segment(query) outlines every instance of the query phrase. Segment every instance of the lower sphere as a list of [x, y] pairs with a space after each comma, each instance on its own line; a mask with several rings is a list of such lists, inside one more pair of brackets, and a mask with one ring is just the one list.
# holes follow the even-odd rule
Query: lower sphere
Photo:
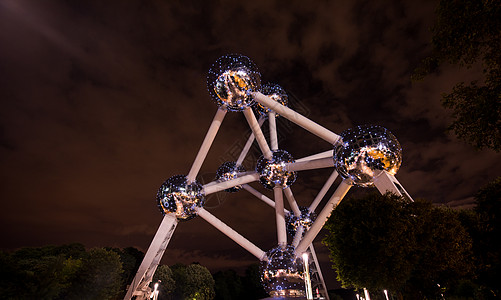
[[267, 252], [268, 261], [261, 261], [260, 266], [261, 281], [265, 290], [273, 297], [293, 297], [304, 296], [304, 289], [305, 289], [303, 273], [303, 264], [301, 259], [295, 257], [294, 248], [290, 245], [283, 249], [280, 245]]

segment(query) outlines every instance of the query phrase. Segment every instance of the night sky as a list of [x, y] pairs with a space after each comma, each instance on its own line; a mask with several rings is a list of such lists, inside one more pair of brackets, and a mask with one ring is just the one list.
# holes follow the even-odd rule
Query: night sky
[[[445, 131], [451, 114], [440, 105], [440, 93], [449, 92], [455, 83], [480, 78], [481, 68], [463, 70], [453, 66], [444, 66], [421, 82], [410, 82], [411, 72], [431, 50], [429, 43], [437, 1], [185, 1], [49, 1], [1, 0], [0, 5], [0, 200], [0, 248], [8, 250], [21, 247], [80, 242], [88, 247], [103, 246], [147, 248], [162, 218], [155, 201], [156, 192], [164, 180], [174, 175], [188, 173], [217, 108], [207, 91], [205, 75], [218, 57], [230, 53], [245, 54], [256, 63], [262, 75], [262, 81], [280, 84], [289, 94], [292, 108], [337, 133], [356, 125], [367, 124], [382, 125], [396, 135], [403, 147], [403, 163], [396, 177], [412, 196], [450, 205], [471, 207], [477, 189], [501, 174], [500, 156], [491, 150], [477, 151]], [[255, 258], [200, 218], [179, 224], [164, 257], [165, 264], [199, 262], [213, 271], [229, 268], [239, 269], [256, 262]], [[205, 208], [265, 251], [276, 246], [274, 210], [245, 191], [234, 194], [221, 193], [208, 197]], [[242, 113], [229, 112], [198, 177], [203, 184], [212, 181], [217, 168], [222, 162], [236, 159], [250, 131]], [[297, 158], [332, 149], [330, 145], [284, 119], [279, 119], [280, 146]], [[308, 205], [332, 170], [300, 172], [292, 189], [300, 205]], [[328, 277], [332, 278], [326, 250], [317, 237], [315, 245]], [[257, 146], [244, 164], [251, 171], [259, 154]], [[368, 189], [353, 188], [347, 196], [364, 192]], [[253, 183], [254, 187], [272, 197], [272, 193]]]

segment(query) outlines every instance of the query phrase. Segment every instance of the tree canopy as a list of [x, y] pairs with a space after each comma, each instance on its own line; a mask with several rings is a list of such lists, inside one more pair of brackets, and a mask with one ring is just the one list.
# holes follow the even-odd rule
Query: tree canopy
[[414, 74], [414, 79], [420, 79], [435, 71], [443, 64], [447, 63], [469, 68], [475, 64], [482, 64], [484, 78], [469, 83], [459, 82], [450, 93], [442, 95], [442, 105], [452, 110], [453, 121], [448, 128], [460, 138], [478, 148], [490, 148], [496, 151], [501, 151], [501, 53], [500, 49], [501, 41], [501, 2], [488, 0], [441, 0], [436, 11], [436, 22], [432, 29], [431, 53], [416, 70]]
[[361, 198], [350, 198], [343, 201], [335, 210], [325, 226], [329, 232], [324, 241], [330, 251], [333, 268], [338, 272], [338, 278], [345, 287], [366, 288], [375, 291], [386, 289], [405, 294], [407, 299], [430, 297], [437, 296], [441, 291], [438, 285], [445, 287], [452, 286], [472, 270], [473, 263], [471, 259], [471, 239], [454, 211], [441, 207], [434, 207], [428, 202], [419, 200], [415, 202], [411, 202], [405, 198], [390, 194], [370, 194]]

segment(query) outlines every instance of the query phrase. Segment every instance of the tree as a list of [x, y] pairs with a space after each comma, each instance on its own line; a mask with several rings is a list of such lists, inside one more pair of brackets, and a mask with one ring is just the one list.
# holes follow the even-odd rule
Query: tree
[[153, 283], [159, 282], [159, 295], [158, 297], [160, 300], [165, 299], [170, 299], [176, 287], [176, 283], [173, 277], [174, 276], [172, 270], [166, 265], [159, 265], [153, 277]]
[[244, 290], [244, 294], [241, 299], [252, 300], [265, 298], [269, 296], [267, 292], [264, 289], [260, 279], [261, 275], [259, 271], [259, 264], [251, 264], [245, 271], [245, 275], [242, 279], [243, 286]]
[[366, 288], [374, 290], [381, 290], [386, 289], [397, 290], [401, 288], [410, 277], [415, 261], [416, 238], [413, 233], [411, 219], [404, 215], [403, 208], [407, 200], [394, 195], [383, 196], [375, 193], [362, 198], [350, 198], [342, 202], [335, 210], [324, 227], [330, 232], [323, 241], [329, 249], [334, 268], [338, 274], [338, 278], [345, 287], [352, 286], [358, 289]]
[[123, 271], [119, 256], [116, 252], [102, 248], [93, 248], [87, 252], [86, 256], [82, 259], [82, 265], [73, 284], [64, 299], [114, 299], [118, 296], [122, 284], [121, 275]]
[[474, 241], [474, 249], [478, 271], [478, 277], [476, 282], [480, 287], [484, 298], [489, 299], [501, 295], [499, 280], [501, 277], [501, 269], [499, 241], [501, 234], [501, 177], [499, 177], [479, 190], [475, 198], [476, 202], [475, 213], [476, 211], [478, 224], [473, 235]]
[[177, 264], [171, 267], [176, 284], [176, 288], [174, 292], [174, 299], [199, 299], [203, 300], [208, 299], [213, 299], [215, 295], [214, 288], [215, 283], [211, 274], [207, 268], [195, 263], [187, 266], [181, 264]]
[[468, 68], [477, 63], [482, 63], [484, 79], [466, 84], [462, 82], [457, 84], [449, 94], [443, 94], [442, 103], [446, 108], [452, 109], [453, 122], [449, 127], [458, 137], [478, 148], [490, 148], [496, 151], [501, 150], [501, 53], [500, 49], [501, 41], [501, 2], [488, 0], [441, 0], [436, 11], [437, 18], [432, 31], [432, 53], [414, 73], [414, 78], [421, 79], [428, 74], [437, 70], [441, 64], [448, 63]]
[[448, 289], [463, 279], [472, 268], [471, 253], [471, 241], [466, 231], [462, 226], [456, 212], [442, 207], [433, 207], [430, 202], [421, 201], [411, 202], [405, 198], [390, 194], [383, 195], [370, 194], [364, 197], [347, 199], [336, 208], [326, 225], [329, 232], [324, 241], [330, 251], [333, 265], [343, 286], [352, 286], [359, 289], [364, 287], [377, 292], [386, 289], [405, 294], [405, 299], [435, 297], [442, 291], [437, 284]]
[[215, 286], [215, 300], [221, 300], [242, 299], [244, 293], [241, 277], [233, 270], [226, 270], [224, 271], [220, 271], [214, 274]]

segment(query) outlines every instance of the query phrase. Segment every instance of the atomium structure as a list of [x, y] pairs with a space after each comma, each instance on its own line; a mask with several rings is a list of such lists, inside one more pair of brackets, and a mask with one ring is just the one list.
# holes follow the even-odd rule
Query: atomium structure
[[[309, 263], [304, 263], [310, 256], [318, 287], [323, 297], [328, 300], [327, 291], [312, 244], [333, 210], [343, 198], [352, 186], [361, 187], [375, 186], [381, 193], [391, 192], [412, 199], [394, 176], [402, 163], [402, 150], [395, 136], [381, 126], [359, 126], [346, 130], [339, 135], [316, 123], [288, 107], [288, 97], [284, 89], [275, 84], [261, 84], [261, 76], [255, 64], [248, 57], [233, 54], [220, 57], [210, 69], [207, 79], [208, 92], [218, 105], [218, 109], [191, 167], [187, 175], [174, 175], [163, 183], [157, 193], [157, 203], [163, 215], [163, 219], [127, 292], [125, 299], [148, 299], [153, 292], [150, 284], [157, 267], [179, 222], [199, 217], [206, 221], [256, 257], [260, 262], [260, 269], [263, 286], [271, 297], [292, 297], [312, 299], [310, 281]], [[216, 217], [204, 208], [205, 199], [208, 195], [219, 192], [240, 193], [247, 192], [266, 203], [275, 210], [277, 246], [267, 251], [263, 250]], [[242, 112], [252, 132], [238, 157], [233, 161], [223, 163], [217, 170], [215, 181], [202, 185], [197, 180], [198, 174], [227, 112]], [[279, 115], [327, 142], [328, 149], [302, 158], [294, 159], [292, 155], [278, 146], [276, 119]], [[299, 207], [292, 192], [298, 171], [332, 168], [332, 172], [308, 207]], [[242, 164], [254, 141], [258, 145], [262, 154], [256, 165], [246, 171]], [[265, 188], [273, 191], [274, 199], [269, 198], [248, 184], [259, 181]], [[326, 195], [339, 176], [341, 180], [332, 195]], [[261, 127], [267, 119], [270, 135], [266, 138]], [[289, 209], [285, 208], [284, 197], [287, 201]], [[321, 202], [326, 202], [323, 207], [319, 207]]]

